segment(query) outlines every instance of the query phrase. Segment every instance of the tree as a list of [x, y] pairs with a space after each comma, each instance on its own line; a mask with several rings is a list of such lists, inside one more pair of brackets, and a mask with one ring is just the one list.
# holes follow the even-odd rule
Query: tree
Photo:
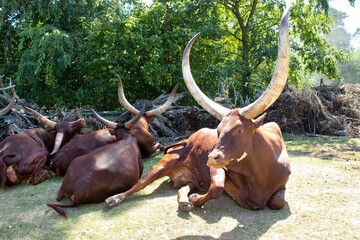
[[[148, 6], [138, 0], [86, 0], [36, 1], [2, 0], [0, 8], [0, 35], [2, 39], [0, 46], [4, 54], [0, 56], [0, 74], [16, 79], [18, 95], [50, 108], [53, 104], [69, 107], [89, 105], [99, 110], [119, 107], [116, 94], [117, 82], [113, 74], [118, 74], [122, 77], [130, 102], [140, 98], [153, 98], [172, 89], [176, 83], [182, 83], [181, 66], [182, 49], [195, 33], [201, 32], [202, 36], [192, 49], [192, 70], [200, 87], [213, 96], [220, 91], [220, 83], [227, 88], [232, 99], [250, 97], [267, 85], [271, 78], [278, 47], [278, 24], [286, 2], [277, 0], [257, 1], [232, 0], [200, 1], [179, 0], [173, 1], [159, 0]], [[301, 87], [306, 78], [307, 74], [315, 71], [324, 73], [330, 78], [337, 78], [339, 74], [336, 63], [345, 59], [345, 55], [325, 41], [324, 34], [329, 33], [328, 0], [311, 1], [297, 0], [294, 4], [290, 13], [291, 25], [292, 55], [289, 82], [294, 86]], [[182, 85], [180, 91], [186, 88]]]
[[338, 66], [340, 70], [340, 74], [342, 78], [343, 78], [345, 82], [354, 83], [360, 82], [360, 66], [359, 62], [360, 60], [359, 49], [354, 49], [351, 45], [351, 41], [354, 36], [347, 32], [344, 26], [344, 19], [347, 17], [346, 13], [337, 10], [330, 7], [329, 13], [330, 17], [334, 18], [333, 24], [330, 25], [331, 31], [329, 34], [325, 35], [325, 37], [329, 44], [344, 52], [348, 58], [343, 63], [339, 63]]
[[[16, 39], [10, 45], [6, 39], [4, 48], [5, 56], [12, 56], [11, 62], [5, 59], [5, 67], [13, 64], [17, 67], [11, 67], [3, 72], [9, 77], [14, 77], [17, 84], [17, 89], [19, 94], [40, 104], [48, 105], [56, 103], [63, 105], [69, 97], [60, 95], [63, 89], [64, 78], [73, 64], [76, 41], [73, 35], [81, 31], [81, 25], [79, 20], [86, 12], [86, 8], [93, 3], [90, 1], [85, 2], [79, 1], [10, 1], [4, 0], [1, 7], [2, 13], [2, 24], [6, 26], [1, 33], [6, 35], [10, 39]], [[69, 85], [73, 84], [70, 79], [66, 84]]]

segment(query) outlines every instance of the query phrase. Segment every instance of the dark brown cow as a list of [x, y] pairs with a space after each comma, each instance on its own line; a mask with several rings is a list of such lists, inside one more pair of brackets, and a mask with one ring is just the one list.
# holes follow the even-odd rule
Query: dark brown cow
[[53, 171], [60, 175], [65, 175], [67, 170], [71, 163], [76, 157], [84, 155], [98, 148], [115, 142], [117, 137], [112, 133], [111, 129], [106, 128], [99, 130], [86, 134], [79, 134], [74, 137], [55, 154], [51, 157], [48, 169]]
[[[128, 191], [109, 197], [106, 201], [112, 208], [122, 201], [126, 196], [142, 189], [155, 180], [164, 176], [169, 176], [175, 187], [180, 188], [178, 192], [178, 203], [180, 208], [185, 211], [189, 211], [195, 206], [202, 206], [208, 201], [219, 197], [225, 190], [242, 208], [257, 210], [268, 206], [272, 209], [281, 209], [285, 203], [285, 185], [290, 174], [289, 160], [280, 129], [276, 123], [269, 123], [262, 125], [264, 115], [252, 120], [272, 104], [280, 94], [287, 80], [289, 63], [288, 9], [282, 19], [280, 26], [280, 43], [278, 60], [272, 80], [267, 90], [257, 101], [245, 108], [230, 110], [212, 101], [203, 94], [196, 84], [191, 74], [189, 60], [190, 50], [198, 35], [191, 40], [184, 51], [183, 60], [183, 75], [189, 91], [201, 106], [221, 121], [217, 129], [201, 129], [187, 139], [168, 148], [165, 155], [146, 177], [141, 180]], [[207, 192], [201, 195], [194, 193], [195, 191]]]
[[[65, 175], [70, 164], [76, 157], [87, 154], [93, 150], [105, 145], [116, 142], [116, 138], [112, 129], [108, 128], [99, 130], [83, 135], [77, 135], [67, 144], [60, 149], [51, 159], [49, 169], [61, 175]], [[163, 147], [158, 143], [154, 144], [154, 139], [152, 135], [149, 131], [149, 123], [158, 115], [169, 109], [174, 101], [178, 85], [173, 90], [164, 104], [150, 111], [145, 112], [141, 118], [130, 130], [130, 134], [136, 138], [138, 142], [141, 154], [145, 158], [150, 156], [158, 149]], [[120, 103], [130, 112], [135, 115], [139, 112], [138, 110], [129, 104], [125, 97], [122, 83], [120, 78], [117, 74], [118, 80], [118, 94]], [[110, 124], [113, 128], [117, 127]]]
[[14, 185], [20, 183], [32, 182], [33, 184], [37, 184], [51, 177], [51, 174], [44, 168], [51, 150], [53, 154], [60, 148], [61, 144], [66, 143], [74, 134], [78, 133], [85, 124], [84, 119], [81, 118], [72, 122], [67, 122], [56, 123], [46, 118], [34, 110], [29, 108], [25, 108], [34, 114], [38, 119], [41, 122], [48, 127], [50, 131], [47, 131], [41, 128], [29, 129], [21, 133], [10, 136], [3, 140], [0, 145], [0, 182], [2, 187], [9, 185]]
[[66, 195], [72, 200], [72, 204], [49, 203], [47, 204], [67, 219], [68, 213], [60, 207], [74, 207], [84, 203], [95, 203], [103, 201], [108, 197], [120, 191], [124, 191], [132, 187], [138, 180], [141, 176], [143, 169], [143, 165], [139, 148], [136, 139], [130, 133], [131, 129], [141, 117], [144, 112], [144, 107], [142, 110], [129, 121], [124, 124], [118, 124], [107, 121], [96, 114], [97, 118], [105, 124], [111, 123], [108, 127], [115, 125], [116, 138], [117, 142], [103, 146], [94, 150], [88, 154], [75, 158], [72, 162], [69, 167], [57, 196], [58, 201], [62, 200]]

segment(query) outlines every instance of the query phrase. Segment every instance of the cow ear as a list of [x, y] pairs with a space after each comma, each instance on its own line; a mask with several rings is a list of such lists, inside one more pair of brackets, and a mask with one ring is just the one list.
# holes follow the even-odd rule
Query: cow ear
[[264, 120], [266, 116], [266, 113], [263, 114], [257, 118], [253, 120], [253, 122], [256, 128], [260, 127], [263, 123]]
[[145, 118], [148, 123], [152, 123], [154, 120], [156, 116], [157, 115], [153, 115], [151, 116], [147, 117], [149, 116], [145, 116]]

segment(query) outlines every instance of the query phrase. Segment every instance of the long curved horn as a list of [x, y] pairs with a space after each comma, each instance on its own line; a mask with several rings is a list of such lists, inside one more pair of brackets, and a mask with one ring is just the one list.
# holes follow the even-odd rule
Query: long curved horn
[[11, 86], [3, 87], [1, 84], [0, 86], [0, 90], [3, 91], [8, 89], [13, 88], [16, 86], [14, 85], [9, 85]]
[[128, 111], [132, 114], [135, 115], [140, 111], [138, 110], [129, 103], [126, 98], [124, 93], [123, 86], [120, 76], [116, 74], [116, 76], [118, 79], [118, 95], [120, 104]]
[[130, 129], [138, 122], [144, 113], [145, 111], [145, 106], [143, 105], [141, 109], [133, 118], [128, 121], [124, 123], [125, 128]]
[[289, 31], [289, 18], [290, 6], [284, 12], [280, 23], [279, 44], [278, 55], [276, 64], [273, 76], [270, 83], [264, 93], [255, 101], [247, 106], [240, 109], [240, 114], [249, 119], [255, 118], [257, 116], [268, 108], [275, 102], [282, 92], [286, 84], [288, 76], [289, 70], [290, 54]]
[[[124, 123], [125, 128], [130, 129], [138, 122], [143, 114], [144, 114], [145, 110], [145, 106], [143, 106], [141, 110], [131, 119], [128, 121]], [[94, 109], [92, 110], [96, 118], [107, 127], [112, 129], [116, 129], [120, 124], [113, 122], [104, 118], [97, 114], [95, 110]]]
[[12, 88], [12, 96], [11, 100], [7, 106], [3, 109], [0, 112], [0, 116], [7, 114], [14, 106], [16, 103], [16, 95], [15, 90], [16, 89]]
[[92, 108], [93, 113], [98, 120], [107, 127], [112, 129], [116, 129], [117, 125], [117, 123], [111, 121], [104, 118], [97, 114], [95, 110], [93, 109]]
[[50, 120], [33, 109], [29, 108], [30, 107], [25, 107], [25, 109], [29, 111], [42, 123], [47, 126], [50, 130], [54, 129], [56, 124], [58, 123], [55, 122]]
[[[250, 119], [254, 118], [273, 104], [281, 93], [286, 83], [289, 69], [290, 49], [289, 39], [288, 18], [290, 7], [288, 7], [284, 12], [280, 25], [280, 34], [279, 45], [278, 58], [273, 77], [268, 87], [261, 97], [254, 102], [245, 107], [240, 109], [240, 113], [247, 118]], [[208, 112], [221, 121], [223, 116], [231, 110], [209, 99], [199, 88], [195, 82], [191, 74], [189, 57], [191, 48], [193, 44], [198, 37], [200, 33], [198, 33], [190, 40], [185, 49], [183, 54], [182, 65], [183, 78], [188, 89], [193, 98]]]
[[51, 155], [55, 154], [60, 148], [62, 142], [64, 138], [64, 133], [60, 132], [57, 132], [56, 135], [54, 144], [54, 148], [52, 152], [49, 154]]
[[[155, 109], [145, 112], [145, 116], [149, 117], [151, 116], [158, 115], [164, 112], [171, 107], [171, 106], [175, 99], [176, 92], [179, 86], [179, 84], [177, 84], [172, 91], [167, 100], [164, 104], [160, 106]], [[134, 115], [136, 115], [139, 111], [128, 102], [126, 98], [124, 93], [123, 86], [120, 76], [116, 74], [116, 76], [118, 79], [118, 95], [120, 104], [128, 111]]]
[[190, 51], [196, 39], [199, 37], [200, 33], [197, 33], [189, 42], [186, 47], [183, 54], [182, 63], [182, 72], [185, 83], [189, 91], [192, 96], [198, 103], [201, 106], [208, 112], [219, 120], [221, 121], [223, 116], [231, 110], [213, 101], [204, 94], [197, 85], [192, 75], [190, 68]]
[[148, 117], [158, 115], [164, 112], [170, 108], [174, 101], [175, 100], [176, 92], [180, 84], [177, 84], [173, 89], [168, 98], [166, 102], [162, 105], [158, 107], [157, 108], [146, 112], [145, 115]]

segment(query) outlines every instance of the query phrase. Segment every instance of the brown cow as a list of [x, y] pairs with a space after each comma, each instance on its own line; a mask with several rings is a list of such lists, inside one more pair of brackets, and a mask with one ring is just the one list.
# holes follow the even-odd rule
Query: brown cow
[[[49, 169], [60, 175], [65, 175], [70, 164], [76, 157], [87, 154], [93, 150], [105, 145], [116, 142], [116, 138], [112, 129], [110, 128], [98, 130], [84, 135], [77, 135], [68, 143], [59, 150], [51, 159]], [[139, 121], [131, 128], [130, 133], [133, 136], [137, 139], [140, 149], [141, 155], [144, 157], [149, 157], [158, 149], [163, 147], [158, 143], [154, 144], [154, 139], [152, 135], [149, 131], [149, 123], [158, 115], [169, 109], [174, 101], [178, 86], [176, 86], [171, 93], [167, 101], [162, 105], [150, 111], [145, 112]], [[135, 115], [139, 112], [138, 110], [129, 104], [125, 97], [122, 83], [120, 78], [117, 74], [118, 80], [118, 94], [120, 103], [130, 112]], [[115, 126], [111, 127], [115, 129]]]
[[33, 184], [37, 184], [51, 177], [51, 174], [45, 169], [45, 165], [50, 154], [51, 149], [53, 149], [52, 153], [54, 153], [60, 148], [61, 144], [66, 143], [75, 134], [79, 132], [86, 122], [81, 118], [72, 122], [67, 122], [56, 123], [46, 118], [34, 110], [26, 107], [26, 109], [34, 114], [38, 119], [41, 122], [48, 127], [50, 131], [47, 131], [41, 128], [29, 129], [21, 133], [10, 136], [3, 140], [0, 144], [0, 179], [1, 187], [5, 187], [7, 185], [14, 185], [20, 183], [32, 182]]
[[52, 155], [50, 161], [48, 169], [54, 172], [59, 175], [65, 175], [67, 170], [72, 162], [76, 157], [84, 155], [98, 148], [115, 142], [117, 137], [112, 133], [111, 129], [105, 128], [107, 129], [101, 129], [90, 133], [77, 135], [71, 139], [68, 143], [61, 148], [59, 150], [56, 154]]
[[[164, 112], [170, 108], [173, 103], [175, 99], [176, 92], [178, 88], [179, 84], [177, 84], [172, 91], [169, 97], [165, 103], [161, 106], [149, 111], [145, 112], [144, 116], [140, 119], [137, 125], [132, 128], [131, 134], [137, 138], [138, 143], [141, 153], [144, 158], [150, 157], [157, 149], [163, 149], [163, 146], [159, 143], [154, 144], [154, 139], [152, 135], [148, 130], [149, 128], [149, 124], [153, 121], [156, 116]], [[122, 83], [120, 78], [117, 74], [118, 80], [118, 85], [119, 83], [118, 92], [119, 100], [122, 106], [127, 110], [134, 115], [138, 114], [139, 111], [128, 102], [124, 94]]]
[[[280, 26], [280, 43], [278, 60], [272, 80], [268, 88], [262, 96], [254, 103], [245, 108], [230, 110], [212, 101], [203, 94], [196, 84], [191, 74], [189, 60], [190, 50], [198, 34], [189, 42], [184, 52], [183, 59], [183, 75], [189, 91], [201, 106], [221, 121], [216, 129], [201, 129], [187, 139], [168, 148], [165, 155], [146, 177], [141, 180], [128, 191], [109, 197], [106, 201], [112, 208], [122, 201], [126, 196], [142, 189], [155, 180], [164, 176], [169, 176], [175, 187], [180, 188], [178, 192], [178, 203], [181, 210], [188, 211], [195, 206], [202, 206], [208, 201], [219, 197], [225, 190], [242, 208], [257, 210], [268, 206], [272, 209], [281, 209], [285, 203], [284, 195], [286, 183], [290, 174], [289, 160], [280, 129], [276, 123], [268, 123], [261, 126], [265, 115], [252, 119], [262, 112], [274, 102], [281, 92], [287, 80], [289, 63], [288, 9], [282, 19]], [[207, 192], [202, 195], [194, 193], [196, 191]]]
[[72, 204], [49, 203], [48, 205], [58, 212], [62, 217], [68, 218], [68, 213], [60, 207], [74, 207], [84, 203], [95, 203], [103, 201], [108, 197], [120, 191], [124, 191], [132, 187], [138, 180], [141, 176], [143, 169], [143, 164], [139, 147], [136, 139], [130, 132], [135, 125], [144, 113], [144, 106], [142, 110], [129, 121], [124, 124], [117, 124], [106, 120], [102, 118], [95, 113], [98, 119], [110, 128], [114, 127], [117, 142], [98, 148], [86, 155], [80, 156], [73, 160], [69, 167], [57, 196], [58, 201], [62, 200], [66, 195], [72, 200]]

